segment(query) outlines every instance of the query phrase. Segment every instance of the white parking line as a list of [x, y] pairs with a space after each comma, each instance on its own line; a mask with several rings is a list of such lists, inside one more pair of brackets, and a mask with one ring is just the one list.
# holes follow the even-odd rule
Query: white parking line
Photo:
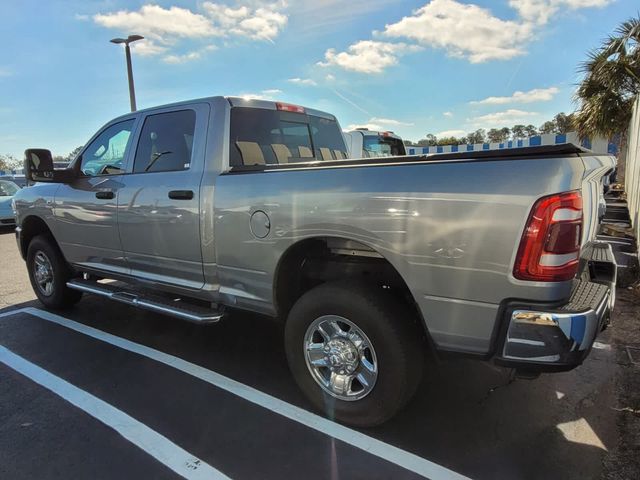
[[58, 377], [5, 348], [0, 345], [0, 362], [54, 393], [116, 431], [129, 441], [181, 476], [189, 480], [220, 479], [228, 479], [225, 475], [183, 449], [155, 431], [111, 405]]
[[174, 356], [102, 331], [49, 312], [30, 307], [1, 313], [0, 318], [21, 313], [33, 315], [104, 342], [140, 355], [172, 367], [253, 403], [329, 436], [418, 474], [434, 480], [467, 479], [466, 477], [435, 463], [317, 415], [246, 385], [195, 364]]

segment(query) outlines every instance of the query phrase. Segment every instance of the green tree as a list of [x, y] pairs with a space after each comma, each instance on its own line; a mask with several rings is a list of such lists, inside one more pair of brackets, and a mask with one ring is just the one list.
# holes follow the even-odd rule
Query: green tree
[[500, 130], [495, 128], [491, 128], [487, 133], [487, 138], [490, 143], [499, 143], [501, 138], [501, 135]]
[[460, 139], [456, 137], [452, 136], [450, 137], [444, 137], [437, 140], [437, 145], [443, 146], [444, 145], [457, 145], [465, 142], [466, 139]]
[[509, 138], [511, 131], [508, 127], [504, 127], [500, 129], [493, 128], [488, 131], [487, 135], [489, 142], [494, 143], [501, 143], [505, 142]]
[[3, 154], [5, 155], [0, 154], [0, 170], [9, 170], [20, 169], [23, 165], [23, 161], [10, 154]]
[[567, 115], [563, 112], [559, 112], [554, 118], [554, 122], [556, 127], [556, 131], [551, 133], [563, 134], [567, 134], [566, 133], [574, 130], [573, 124], [574, 122], [574, 118], [573, 114]]
[[535, 126], [530, 124], [525, 127], [525, 133], [527, 137], [530, 137], [538, 135], [538, 132]]
[[437, 138], [435, 135], [431, 134], [427, 134], [424, 139], [419, 140], [418, 143], [419, 146], [433, 146], [437, 145]]
[[525, 125], [519, 124], [518, 125], [514, 125], [511, 129], [513, 140], [515, 140], [523, 138], [526, 136], [526, 129]]
[[476, 144], [485, 143], [486, 141], [486, 131], [483, 129], [477, 129], [477, 130], [468, 134], [466, 139], [469, 144]]
[[70, 161], [69, 162], [75, 159], [76, 157], [80, 152], [84, 146], [81, 145], [73, 149], [66, 157], [66, 161]]
[[585, 77], [578, 87], [575, 98], [579, 106], [575, 120], [578, 133], [581, 138], [600, 136], [610, 137], [621, 132], [624, 136], [632, 114], [633, 104], [640, 90], [640, 16], [622, 23], [608, 39], [598, 48], [589, 52], [587, 61], [580, 66]]
[[555, 121], [545, 121], [539, 128], [539, 133], [541, 134], [545, 134], [556, 133], [557, 129], [557, 125], [556, 125]]

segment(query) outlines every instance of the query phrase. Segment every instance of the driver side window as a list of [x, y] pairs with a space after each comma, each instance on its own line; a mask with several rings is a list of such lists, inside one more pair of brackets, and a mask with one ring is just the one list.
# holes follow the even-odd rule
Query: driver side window
[[97, 136], [84, 151], [82, 155], [81, 171], [88, 176], [111, 175], [125, 172], [123, 162], [133, 126], [135, 120], [131, 119], [110, 126]]

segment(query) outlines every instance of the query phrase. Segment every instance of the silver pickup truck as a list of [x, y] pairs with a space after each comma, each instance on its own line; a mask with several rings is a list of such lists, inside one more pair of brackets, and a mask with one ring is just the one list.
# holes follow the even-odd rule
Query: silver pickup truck
[[237, 98], [213, 97], [139, 111], [119, 117], [101, 128], [66, 170], [54, 170], [49, 150], [27, 149], [25, 163], [29, 179], [39, 183], [16, 194], [17, 238], [36, 295], [47, 308], [71, 307], [85, 293], [99, 295], [140, 308], [200, 323], [216, 322], [237, 308], [283, 319], [285, 349], [294, 378], [316, 408], [338, 421], [363, 426], [383, 423], [407, 403], [419, 384], [428, 353], [457, 352], [514, 368], [524, 375], [575, 368], [585, 359], [599, 331], [606, 325], [613, 306], [616, 269], [610, 246], [595, 239], [603, 208], [603, 180], [615, 166], [613, 157], [595, 155], [572, 145], [386, 158], [348, 159], [340, 127], [333, 115], [295, 105]]

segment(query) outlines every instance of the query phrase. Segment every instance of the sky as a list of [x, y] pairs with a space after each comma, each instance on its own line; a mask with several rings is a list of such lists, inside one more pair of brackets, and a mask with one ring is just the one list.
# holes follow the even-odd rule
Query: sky
[[0, 0], [0, 46], [0, 152], [22, 157], [25, 147], [50, 148], [55, 155], [64, 155], [85, 142], [107, 121], [129, 110], [124, 48], [108, 40], [137, 33], [146, 38], [133, 45], [133, 63], [138, 109], [210, 95], [234, 95], [273, 99], [333, 112], [345, 130], [360, 126], [393, 131], [414, 142], [428, 134], [460, 136], [475, 129], [530, 124], [538, 126], [561, 111], [573, 111], [572, 95], [580, 78], [579, 63], [621, 22], [639, 13], [638, 0], [404, 0], [243, 0], [213, 1], [159, 0], [152, 2], [136, 0]]

